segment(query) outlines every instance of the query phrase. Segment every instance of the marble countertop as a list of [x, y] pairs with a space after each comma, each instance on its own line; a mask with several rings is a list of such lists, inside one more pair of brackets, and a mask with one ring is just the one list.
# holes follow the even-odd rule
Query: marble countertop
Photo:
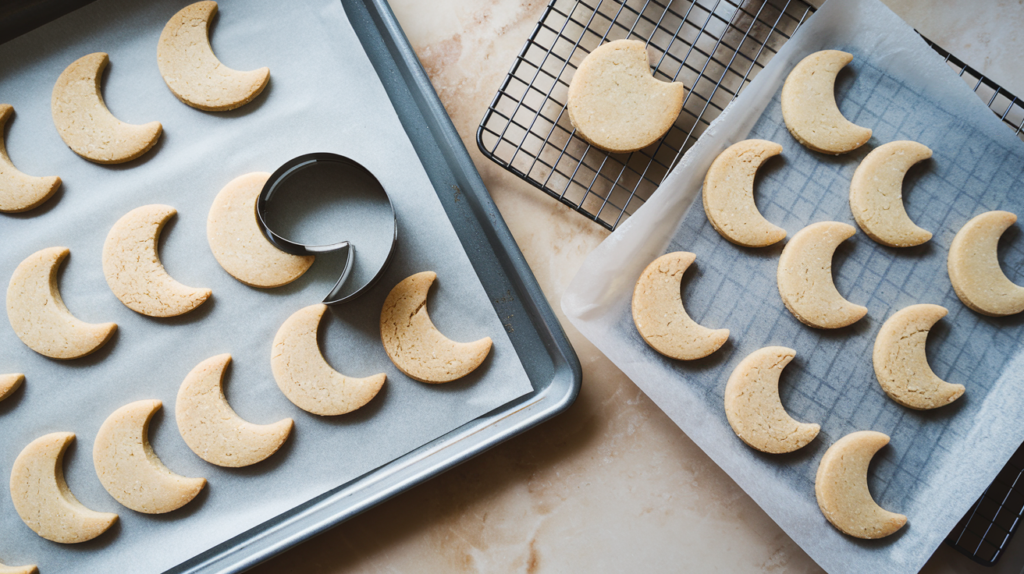
[[[820, 568], [626, 377], [564, 319], [558, 302], [585, 256], [607, 236], [607, 232], [481, 156], [475, 142], [475, 129], [513, 60], [545, 9], [548, 0], [392, 0], [391, 4], [499, 208], [575, 348], [583, 367], [583, 391], [568, 412], [253, 569], [256, 574], [296, 570], [312, 574], [354, 572], [619, 572], [632, 571], [769, 572], [820, 572]], [[882, 0], [919, 31], [1011, 91], [1024, 95], [1024, 70], [1017, 65], [1024, 46], [1024, 0]], [[923, 572], [1018, 572], [1024, 562], [1024, 537], [1018, 536], [996, 569], [978, 567], [949, 547], [941, 546]]]

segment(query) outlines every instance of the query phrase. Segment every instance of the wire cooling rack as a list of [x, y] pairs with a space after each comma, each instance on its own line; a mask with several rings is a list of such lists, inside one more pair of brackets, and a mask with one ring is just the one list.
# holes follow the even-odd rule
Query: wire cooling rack
[[[477, 144], [484, 155], [536, 187], [611, 231], [647, 200], [681, 156], [777, 52], [815, 8], [803, 0], [552, 0], [518, 56], [483, 118], [477, 132]], [[687, 88], [682, 112], [668, 133], [656, 144], [629, 154], [609, 154], [594, 147], [575, 134], [565, 107], [569, 80], [585, 56], [604, 42], [627, 38], [645, 41], [654, 59], [654, 77], [666, 81], [682, 81]], [[993, 565], [1001, 557], [1024, 514], [1024, 447], [1020, 448], [996, 479], [946, 539], [947, 543], [983, 565]], [[1019, 137], [1024, 129], [1024, 103], [935, 44], [928, 42]]]

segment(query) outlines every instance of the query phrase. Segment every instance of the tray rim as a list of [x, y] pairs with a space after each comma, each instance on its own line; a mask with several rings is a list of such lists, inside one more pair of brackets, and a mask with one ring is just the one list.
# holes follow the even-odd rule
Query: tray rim
[[[534, 391], [510, 402], [390, 462], [295, 507], [166, 571], [170, 573], [240, 573], [381, 503], [563, 412], [576, 400], [582, 384], [582, 367], [570, 342], [482, 180], [466, 148], [394, 14], [386, 0], [339, 0], [392, 102], [399, 98], [406, 105], [394, 107], [437, 193], [446, 182], [462, 194], [504, 276], [527, 312], [529, 321], [535, 329], [553, 367], [552, 379], [534, 383]], [[9, 9], [0, 25], [0, 44], [88, 4], [94, 0], [22, 0], [24, 7]], [[444, 160], [441, 165], [427, 161], [424, 156]], [[454, 214], [446, 207], [449, 220]]]

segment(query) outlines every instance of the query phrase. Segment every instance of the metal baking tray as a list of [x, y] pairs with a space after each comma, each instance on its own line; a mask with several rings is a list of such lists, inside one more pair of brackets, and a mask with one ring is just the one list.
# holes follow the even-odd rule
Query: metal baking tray
[[[247, 569], [469, 459], [565, 410], [576, 398], [583, 378], [578, 358], [500, 214], [405, 35], [385, 0], [340, 0], [351, 23], [384, 86], [442, 204], [516, 350], [535, 390], [393, 461], [282, 514], [167, 571], [177, 573], [235, 573]], [[0, 44], [86, 4], [92, 0], [9, 0], [0, 7]]]

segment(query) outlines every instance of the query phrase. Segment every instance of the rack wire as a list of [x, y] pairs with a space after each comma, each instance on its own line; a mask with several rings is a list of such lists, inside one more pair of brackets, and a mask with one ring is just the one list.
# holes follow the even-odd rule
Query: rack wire
[[[613, 230], [649, 198], [677, 161], [816, 9], [804, 0], [551, 0], [491, 103], [477, 131], [477, 145], [483, 154], [524, 180], [609, 230]], [[681, 113], [666, 135], [656, 144], [629, 154], [609, 154], [594, 147], [574, 133], [565, 106], [570, 78], [585, 56], [605, 42], [625, 38], [644, 41], [654, 58], [653, 76], [663, 81], [682, 81], [687, 88]], [[945, 541], [980, 564], [994, 565], [1002, 555], [1024, 515], [1024, 447], [1020, 449]], [[928, 42], [1006, 124], [1024, 139], [1024, 102], [932, 42]]]

